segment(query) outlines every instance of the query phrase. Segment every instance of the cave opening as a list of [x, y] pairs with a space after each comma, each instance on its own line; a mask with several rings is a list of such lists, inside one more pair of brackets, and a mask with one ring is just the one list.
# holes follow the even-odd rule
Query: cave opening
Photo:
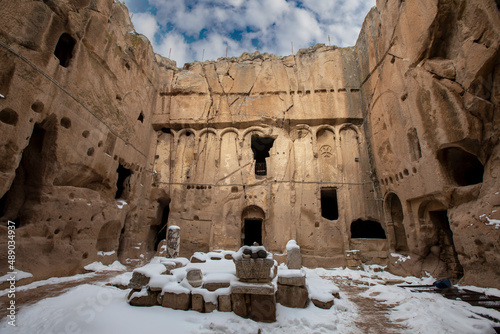
[[351, 223], [351, 238], [372, 239], [386, 239], [386, 235], [384, 230], [380, 223], [375, 221], [359, 219]]
[[76, 43], [75, 39], [67, 33], [63, 33], [60, 37], [55, 49], [54, 54], [59, 60], [60, 65], [64, 67], [68, 67], [71, 59], [73, 56], [73, 50]]
[[437, 156], [442, 166], [453, 181], [459, 186], [467, 186], [481, 183], [483, 182], [484, 166], [475, 155], [469, 153], [458, 147], [449, 147], [451, 148], [446, 148], [439, 151]]
[[392, 221], [394, 227], [395, 241], [395, 252], [406, 252], [409, 250], [408, 247], [405, 228], [403, 223], [404, 219], [404, 215], [402, 206], [401, 202], [399, 198], [396, 194], [390, 194], [387, 199], [386, 205], [389, 205], [391, 221]]
[[137, 119], [139, 121], [142, 123], [143, 123], [144, 119], [144, 115], [142, 111], [141, 111]]
[[266, 137], [252, 136], [251, 141], [251, 148], [253, 152], [254, 156], [255, 164], [255, 175], [262, 176], [266, 176], [267, 174], [266, 158], [270, 156], [269, 152], [272, 147], [274, 142], [274, 138]]
[[117, 169], [118, 177], [116, 185], [117, 185], [117, 190], [115, 195], [115, 199], [121, 199], [124, 194], [125, 190], [131, 191], [130, 190], [129, 177], [131, 176], [132, 172], [131, 170], [126, 168], [120, 163]]
[[337, 192], [337, 188], [321, 188], [321, 213], [322, 217], [331, 220], [337, 220], [339, 217], [338, 207]]
[[262, 245], [262, 224], [263, 220], [261, 219], [245, 219], [244, 222], [244, 232], [243, 230], [244, 236], [243, 245], [251, 246], [255, 243]]
[[158, 250], [158, 246], [163, 239], [164, 241], [167, 237], [167, 227], [169, 212], [169, 206], [168, 204], [161, 208], [160, 206], [161, 215], [159, 224], [151, 227], [155, 236], [154, 243], [154, 250], [156, 251]]
[[42, 181], [42, 177], [44, 157], [42, 154], [45, 140], [46, 142], [46, 130], [37, 122], [34, 126], [30, 140], [22, 155], [21, 160], [15, 172], [15, 176], [10, 188], [0, 199], [0, 218], [4, 221], [12, 220], [17, 228], [22, 226], [22, 222], [20, 217], [22, 209], [29, 197], [34, 197], [38, 196], [39, 191]]
[[429, 218], [432, 223], [437, 234], [437, 238], [435, 246], [439, 246], [440, 251], [439, 258], [446, 263], [448, 267], [453, 273], [455, 277], [463, 277], [463, 268], [460, 264], [454, 243], [453, 235], [448, 217], [447, 210], [437, 210], [435, 211], [429, 211]]

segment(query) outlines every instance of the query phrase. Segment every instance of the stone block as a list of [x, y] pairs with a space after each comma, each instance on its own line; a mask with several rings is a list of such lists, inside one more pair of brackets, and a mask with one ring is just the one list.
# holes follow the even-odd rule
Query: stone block
[[238, 285], [232, 286], [232, 293], [235, 294], [246, 294], [267, 295], [274, 295], [275, 291], [274, 290], [274, 286], [266, 284], [250, 284], [246, 285]]
[[232, 309], [234, 313], [244, 318], [248, 318], [248, 313], [247, 304], [250, 304], [250, 295], [243, 294], [237, 293], [232, 293], [231, 296]]
[[217, 305], [211, 302], [205, 302], [204, 305], [204, 313], [210, 313], [214, 311], [216, 308], [217, 310]]
[[232, 311], [231, 296], [232, 295], [219, 295], [218, 298], [218, 310], [221, 312], [230, 312]]
[[187, 272], [186, 278], [191, 286], [194, 287], [199, 287], [202, 285], [203, 279], [203, 275], [201, 270], [199, 269], [195, 269], [193, 268]]
[[165, 292], [163, 295], [162, 304], [163, 307], [167, 307], [169, 308], [183, 310], [187, 310], [190, 308], [191, 300], [191, 294], [187, 293], [180, 293], [178, 294], [169, 292]]
[[301, 286], [305, 286], [305, 276], [289, 277], [284, 277], [278, 276], [278, 284], [286, 285], [291, 286], [296, 286], [300, 287]]
[[291, 286], [278, 284], [278, 288], [276, 296], [277, 298], [277, 302], [284, 306], [294, 308], [305, 308], [307, 304], [308, 298], [308, 292], [306, 288], [302, 286]]
[[290, 240], [287, 244], [287, 265], [288, 269], [301, 269], [302, 265], [301, 259], [300, 248], [295, 242], [294, 240]]
[[179, 256], [180, 244], [180, 228], [177, 226], [170, 226], [168, 227], [167, 236], [167, 252], [166, 257], [171, 258], [175, 258]]
[[248, 313], [250, 319], [261, 322], [276, 322], [276, 299], [274, 295], [250, 295], [251, 304], [250, 309]]
[[134, 290], [140, 290], [149, 283], [150, 279], [150, 278], [138, 272], [133, 272], [133, 275], [129, 283], [128, 287]]
[[254, 259], [252, 258], [242, 258], [242, 259], [234, 261], [236, 266], [236, 276], [242, 281], [246, 282], [259, 283], [264, 283], [269, 282], [273, 279], [270, 275], [270, 270], [274, 265], [274, 259], [264, 258], [265, 259], [259, 258]]
[[210, 291], [214, 291], [221, 288], [226, 288], [230, 286], [230, 282], [213, 282], [211, 283], [205, 283], [203, 284], [203, 288], [208, 290]]
[[130, 305], [135, 306], [150, 306], [159, 305], [158, 302], [158, 298], [159, 292], [152, 292], [154, 291], [147, 290], [147, 295], [143, 295], [142, 293], [138, 291], [132, 290], [129, 294], [128, 298], [129, 302]]
[[329, 309], [333, 306], [334, 302], [333, 299], [330, 301], [326, 302], [320, 301], [316, 299], [311, 299], [311, 300], [316, 307], [324, 309]]
[[204, 299], [202, 295], [200, 294], [192, 294], [191, 303], [191, 309], [193, 310], [201, 313], [204, 312]]

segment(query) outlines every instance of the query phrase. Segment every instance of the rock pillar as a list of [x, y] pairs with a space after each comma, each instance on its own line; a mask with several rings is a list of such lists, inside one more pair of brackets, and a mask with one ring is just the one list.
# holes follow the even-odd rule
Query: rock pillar
[[180, 228], [177, 226], [170, 226], [168, 227], [167, 238], [167, 252], [166, 257], [169, 258], [175, 258], [179, 256], [180, 242]]
[[287, 251], [287, 265], [288, 269], [301, 269], [302, 265], [301, 264], [301, 259], [300, 248], [297, 244], [295, 240], [291, 240], [287, 243], [286, 247]]

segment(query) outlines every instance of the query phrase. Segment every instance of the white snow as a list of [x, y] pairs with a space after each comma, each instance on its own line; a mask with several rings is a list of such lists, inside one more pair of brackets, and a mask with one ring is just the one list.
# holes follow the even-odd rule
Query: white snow
[[[341, 299], [335, 299], [333, 308], [326, 310], [318, 308], [311, 303], [304, 309], [292, 309], [276, 304], [277, 321], [273, 323], [262, 323], [242, 318], [231, 312], [199, 313], [195, 311], [181, 311], [159, 306], [147, 307], [135, 307], [128, 304], [126, 299], [131, 290], [122, 290], [102, 284], [96, 285], [80, 285], [59, 296], [45, 299], [17, 310], [15, 327], [9, 326], [5, 317], [0, 323], [0, 333], [116, 333], [122, 334], [143, 333], [157, 334], [211, 333], [224, 334], [235, 333], [288, 333], [366, 333], [355, 324], [363, 316], [353, 302], [328, 278], [334, 278], [345, 281], [348, 285], [358, 285], [369, 288], [360, 295], [389, 305], [388, 317], [390, 321], [406, 327], [401, 333], [494, 333], [492, 321], [479, 317], [476, 313], [486, 314], [494, 318], [500, 318], [500, 311], [471, 306], [465, 302], [446, 299], [439, 294], [423, 293], [413, 293], [408, 289], [392, 285], [394, 280], [416, 285], [431, 284], [436, 280], [430, 276], [422, 278], [397, 276], [383, 271], [381, 266], [362, 266], [363, 270], [337, 269], [316, 269], [288, 270], [283, 263], [279, 268], [280, 275], [305, 274], [307, 287], [311, 297], [327, 302], [333, 299], [332, 294], [340, 293]], [[230, 282], [232, 286], [248, 284], [236, 280], [233, 260], [212, 260], [206, 253], [206, 263], [189, 263], [184, 267], [173, 269], [171, 275], [160, 275], [159, 272], [165, 269], [162, 263], [175, 260], [157, 257], [149, 264], [136, 270], [152, 274], [149, 285], [164, 292], [201, 294], [207, 302], [217, 303], [217, 295], [230, 293], [232, 287], [219, 289], [213, 292], [198, 288], [192, 288], [185, 279], [186, 271], [193, 268], [200, 268], [204, 275], [204, 282]], [[18, 289], [35, 287], [41, 285], [91, 277], [94, 273], [45, 282], [37, 282]], [[114, 277], [108, 283], [127, 285], [132, 275], [131, 271]], [[500, 290], [463, 287], [493, 295], [500, 295]], [[136, 295], [146, 295], [145, 288]]]
[[300, 251], [300, 246], [298, 246], [295, 240], [289, 240], [286, 246], [287, 251], [290, 251], [294, 249], [299, 249]]
[[175, 225], [172, 225], [167, 228], [170, 230], [180, 230], [180, 227]]
[[5, 99], [5, 96], [1, 94], [0, 93], [0, 98]]
[[122, 209], [124, 206], [125, 205], [129, 204], [126, 201], [119, 199], [117, 201], [116, 199], [116, 204], [119, 209]]
[[500, 227], [500, 220], [494, 219], [492, 219], [488, 217], [485, 218], [488, 220], [488, 223], [485, 223], [485, 225], [492, 226], [496, 227], [495, 228], [495, 229], [499, 229]]
[[13, 277], [14, 277], [15, 282], [25, 278], [33, 277], [34, 276], [30, 273], [15, 269], [15, 270], [0, 277], [0, 284], [5, 282], [9, 280]]
[[105, 252], [101, 251], [99, 251], [98, 250], [97, 255], [102, 256], [109, 256], [114, 254], [116, 252], [114, 251]]
[[163, 264], [159, 263], [149, 263], [142, 267], [134, 269], [134, 272], [137, 272], [144, 275], [145, 276], [150, 278], [156, 275], [160, 275], [166, 271], [166, 267]]
[[409, 259], [410, 259], [410, 255], [406, 256], [396, 253], [391, 253], [390, 255], [395, 258], [398, 258], [394, 263], [404, 262]]
[[112, 264], [108, 265], [104, 265], [100, 262], [96, 261], [84, 267], [84, 269], [91, 271], [99, 272], [106, 271], [125, 271], [127, 268], [118, 261], [114, 261]]

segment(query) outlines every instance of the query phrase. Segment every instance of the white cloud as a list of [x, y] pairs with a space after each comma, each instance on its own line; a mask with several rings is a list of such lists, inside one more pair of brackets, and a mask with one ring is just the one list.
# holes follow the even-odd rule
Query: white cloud
[[160, 26], [153, 15], [149, 13], [134, 13], [132, 16], [132, 21], [136, 30], [137, 31], [144, 35], [153, 43], [155, 39], [155, 35], [159, 30]]
[[[134, 13], [133, 21], [137, 31], [146, 35], [151, 40], [156, 52], [166, 57], [172, 47], [171, 58], [177, 61], [178, 66], [194, 60], [201, 60], [203, 49], [205, 49], [204, 59], [214, 59], [224, 56], [228, 47], [228, 56], [237, 56], [244, 52], [252, 52], [257, 49], [252, 44], [252, 39], [258, 39], [260, 51], [272, 53], [282, 56], [290, 54], [292, 40], [294, 45], [294, 51], [319, 43], [328, 43], [329, 34], [333, 45], [348, 46], [355, 43], [364, 18], [376, 0], [301, 0], [301, 5], [297, 6], [297, 0], [129, 0], [131, 1], [149, 1], [150, 8], [156, 8], [150, 13]], [[232, 40], [229, 35], [236, 30], [240, 31], [241, 41]], [[154, 42], [155, 33], [160, 34], [158, 43]], [[203, 29], [205, 38], [198, 39]], [[184, 40], [185, 35], [190, 39], [190, 44]]]

